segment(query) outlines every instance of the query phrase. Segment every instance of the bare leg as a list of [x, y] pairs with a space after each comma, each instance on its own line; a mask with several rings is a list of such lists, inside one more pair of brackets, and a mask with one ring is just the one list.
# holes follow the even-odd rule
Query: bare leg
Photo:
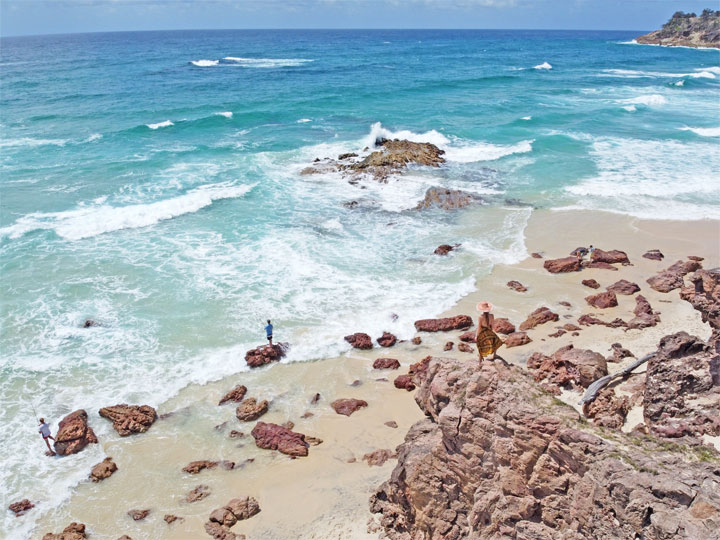
[[48, 439], [53, 437], [48, 437], [50, 438], [44, 438], [44, 442], [45, 441], [49, 451], [52, 455], [55, 455], [55, 453], [51, 447]]

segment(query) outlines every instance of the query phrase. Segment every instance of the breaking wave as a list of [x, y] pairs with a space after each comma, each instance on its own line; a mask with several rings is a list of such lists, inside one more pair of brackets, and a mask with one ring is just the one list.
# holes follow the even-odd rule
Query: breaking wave
[[168, 120], [157, 123], [151, 124], [146, 124], [146, 126], [150, 129], [155, 130], [159, 128], [173, 126], [174, 124], [172, 121]]

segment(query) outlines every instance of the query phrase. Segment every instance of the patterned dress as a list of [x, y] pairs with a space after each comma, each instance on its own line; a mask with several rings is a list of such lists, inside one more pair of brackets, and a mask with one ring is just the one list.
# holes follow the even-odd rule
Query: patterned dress
[[483, 322], [483, 316], [481, 316], [478, 322], [479, 328], [476, 339], [476, 345], [480, 356], [483, 357], [489, 356], [495, 353], [500, 346], [504, 343], [489, 326], [489, 317]]

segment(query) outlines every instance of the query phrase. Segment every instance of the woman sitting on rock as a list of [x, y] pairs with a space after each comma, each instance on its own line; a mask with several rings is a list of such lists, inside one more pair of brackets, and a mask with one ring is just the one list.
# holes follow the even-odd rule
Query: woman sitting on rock
[[477, 304], [477, 309], [481, 314], [478, 320], [478, 327], [476, 337], [476, 343], [479, 355], [480, 363], [485, 357], [494, 362], [496, 350], [504, 343], [493, 330], [494, 316], [489, 312], [494, 308], [490, 302], [484, 301]]

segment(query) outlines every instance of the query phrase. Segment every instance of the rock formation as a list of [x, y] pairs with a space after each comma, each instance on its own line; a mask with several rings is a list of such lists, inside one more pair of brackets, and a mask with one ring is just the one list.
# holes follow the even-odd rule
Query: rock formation
[[80, 409], [69, 414], [60, 421], [58, 431], [55, 437], [54, 450], [59, 455], [69, 455], [79, 452], [89, 444], [99, 442], [93, 430], [88, 424], [88, 417], [85, 410]]
[[83, 540], [88, 539], [85, 530], [85, 525], [82, 523], [73, 522], [65, 528], [62, 533], [48, 533], [43, 536], [41, 540]]
[[365, 454], [362, 459], [367, 462], [368, 466], [381, 466], [389, 459], [397, 457], [395, 453], [388, 449], [381, 449]]
[[412, 426], [398, 452], [398, 462], [390, 477], [371, 498], [370, 506], [385, 534], [392, 540], [489, 539], [493, 538], [586, 540], [623, 538], [672, 539], [716, 538], [720, 525], [720, 482], [717, 453], [707, 455], [704, 462], [691, 452], [673, 452], [650, 437], [642, 438], [615, 432], [612, 438], [599, 436], [591, 424], [580, 422], [576, 411], [541, 391], [521, 368], [497, 362], [478, 366], [450, 359], [435, 359], [431, 363], [415, 399], [427, 417]]
[[111, 476], [118, 468], [111, 457], [106, 457], [103, 461], [94, 466], [91, 471], [90, 476], [93, 482], [98, 482], [107, 478]]
[[515, 280], [512, 280], [507, 283], [508, 287], [518, 292], [526, 292], [527, 288], [521, 283], [520, 282]]
[[269, 345], [260, 346], [247, 352], [245, 356], [245, 360], [248, 366], [252, 368], [256, 368], [281, 359], [285, 356], [290, 346], [286, 343], [276, 343], [271, 346]]
[[247, 387], [243, 385], [237, 385], [225, 394], [219, 401], [218, 405], [222, 405], [227, 402], [241, 402], [243, 399], [247, 391]]
[[438, 187], [432, 187], [427, 190], [424, 199], [418, 203], [417, 208], [419, 210], [434, 208], [439, 208], [445, 210], [454, 210], [464, 208], [468, 206], [482, 201], [482, 199], [476, 195], [464, 191]]
[[387, 332], [383, 332], [383, 335], [377, 339], [377, 343], [382, 347], [391, 347], [395, 345], [397, 341], [396, 336], [391, 333]]
[[571, 256], [557, 259], [549, 259], [544, 262], [543, 266], [549, 273], [563, 273], [577, 271], [581, 269], [580, 259]]
[[596, 289], [600, 288], [600, 284], [594, 279], [590, 279], [586, 280], [582, 280], [583, 285], [591, 288]]
[[217, 540], [234, 540], [246, 537], [243, 535], [237, 535], [229, 529], [239, 521], [248, 519], [260, 512], [260, 507], [257, 501], [252, 497], [245, 497], [233, 499], [224, 506], [216, 509], [209, 515], [209, 520], [205, 525], [206, 532]]
[[652, 260], [661, 260], [665, 257], [661, 251], [657, 249], [653, 249], [648, 251], [641, 257], [646, 258]]
[[612, 292], [616, 294], [626, 295], [630, 295], [634, 294], [640, 290], [640, 286], [635, 283], [622, 279], [605, 288], [607, 291]]
[[527, 344], [533, 341], [526, 333], [527, 332], [514, 332], [509, 334], [504, 341], [505, 348], [510, 348]]
[[596, 248], [592, 256], [592, 262], [597, 262], [611, 264], [630, 264], [627, 254], [623, 251], [617, 250], [604, 251], [603, 249]]
[[350, 344], [354, 348], [365, 350], [372, 349], [373, 345], [372, 340], [368, 334], [364, 333], [356, 333], [344, 337], [344, 340]]
[[353, 398], [348, 398], [346, 399], [337, 399], [330, 404], [337, 414], [348, 416], [351, 416], [355, 412], [361, 408], [369, 406], [366, 401]]
[[701, 47], [720, 48], [720, 10], [705, 9], [699, 17], [694, 13], [675, 12], [668, 22], [663, 25], [662, 29], [640, 36], [636, 38], [637, 43], [670, 46]]
[[520, 325], [519, 330], [524, 331], [534, 328], [539, 325], [549, 322], [559, 320], [559, 315], [553, 312], [548, 308], [543, 306], [537, 309], [529, 315], [527, 319]]
[[414, 325], [417, 331], [433, 332], [444, 331], [448, 331], [468, 328], [473, 326], [472, 318], [466, 315], [459, 315], [454, 317], [435, 319], [429, 319], [419, 320], [414, 323]]
[[652, 277], [647, 279], [647, 283], [655, 290], [659, 292], [667, 293], [684, 285], [684, 276], [701, 268], [700, 262], [690, 260], [686, 262], [679, 260], [671, 266]]
[[156, 419], [157, 415], [156, 410], [152, 407], [145, 405], [138, 406], [134, 405], [120, 404], [118, 405], [101, 408], [99, 411], [99, 415], [112, 421], [114, 428], [120, 436], [127, 436], [133, 434], [146, 432]]
[[16, 517], [22, 516], [35, 506], [29, 499], [24, 499], [11, 504], [7, 507], [14, 513]]
[[692, 304], [695, 309], [701, 312], [703, 322], [709, 323], [713, 330], [713, 335], [710, 342], [716, 349], [720, 353], [720, 269], [715, 269], [711, 270], [700, 270], [689, 276], [690, 286], [683, 287], [680, 294], [681, 298]]
[[373, 363], [373, 369], [400, 369], [400, 363], [397, 359], [389, 358], [377, 358]]
[[557, 350], [553, 355], [547, 356], [537, 352], [533, 353], [527, 360], [527, 366], [536, 381], [543, 381], [545, 389], [555, 394], [560, 394], [560, 388], [572, 388], [576, 385], [586, 388], [597, 379], [608, 374], [606, 360], [602, 355], [590, 350], [577, 349], [571, 344]]
[[269, 405], [267, 400], [263, 400], [259, 402], [253, 396], [242, 401], [236, 409], [236, 417], [241, 421], [254, 421], [263, 415], [268, 411]]
[[275, 424], [259, 421], [251, 433], [255, 440], [256, 444], [259, 448], [277, 450], [285, 454], [296, 457], [308, 456], [308, 443], [306, 443], [304, 434], [294, 432], [282, 426]]
[[602, 309], [612, 307], [616, 307], [618, 304], [616, 295], [614, 292], [606, 291], [598, 294], [589, 296], [585, 298], [586, 302], [590, 305], [594, 307]]

